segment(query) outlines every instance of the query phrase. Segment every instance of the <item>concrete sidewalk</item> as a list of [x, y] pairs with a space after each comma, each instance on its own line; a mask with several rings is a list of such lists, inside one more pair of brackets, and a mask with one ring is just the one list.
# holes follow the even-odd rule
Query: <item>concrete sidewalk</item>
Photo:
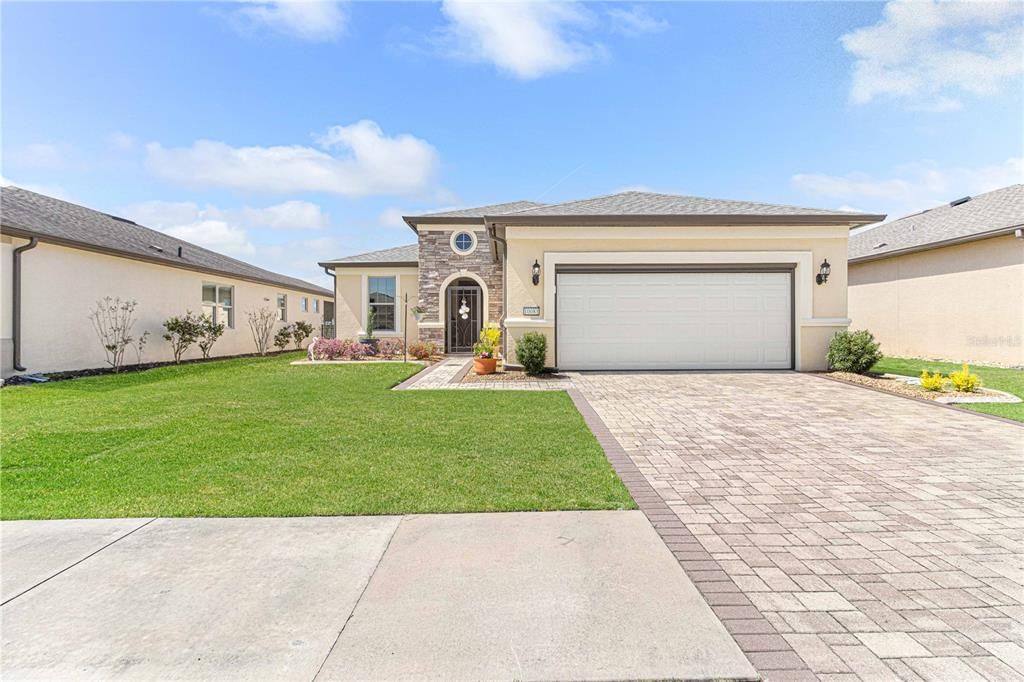
[[2, 522], [2, 623], [2, 678], [247, 679], [757, 679], [754, 670], [640, 511], [535, 513], [269, 519], [166, 519]]

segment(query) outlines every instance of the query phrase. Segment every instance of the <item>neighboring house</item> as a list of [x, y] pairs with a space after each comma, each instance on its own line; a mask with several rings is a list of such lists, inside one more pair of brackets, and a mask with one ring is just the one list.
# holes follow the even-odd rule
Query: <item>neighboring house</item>
[[1024, 366], [1024, 185], [1020, 184], [963, 199], [852, 234], [849, 251], [849, 307], [853, 328], [866, 328], [875, 335], [887, 355]]
[[[137, 301], [135, 336], [150, 331], [142, 362], [172, 361], [170, 346], [162, 337], [162, 322], [171, 316], [206, 312], [228, 327], [213, 348], [212, 356], [253, 353], [256, 349], [246, 316], [250, 310], [266, 307], [276, 310], [282, 325], [305, 319], [319, 330], [326, 304], [334, 299], [331, 290], [253, 266], [123, 219], [16, 187], [0, 188], [0, 267], [3, 291], [1, 336], [3, 377], [22, 372], [40, 373], [105, 367], [104, 353], [88, 315], [98, 300], [108, 296]], [[202, 357], [198, 347], [192, 346], [185, 358]], [[137, 362], [133, 349], [126, 352], [127, 365]]]
[[[845, 260], [849, 229], [882, 220], [885, 216], [640, 192], [626, 192], [579, 201], [549, 205], [524, 201], [404, 218], [419, 238], [416, 244], [322, 262], [336, 273], [336, 314], [339, 337], [353, 337], [365, 333], [369, 305], [376, 311], [375, 334], [428, 338], [447, 352], [470, 352], [482, 323], [499, 322], [505, 330], [505, 357], [514, 366], [514, 340], [533, 330], [548, 336], [548, 365], [562, 369], [823, 369], [828, 339], [848, 325]], [[406, 304], [425, 309], [418, 324], [406, 310]], [[832, 272], [820, 285], [815, 281], [826, 259]]]

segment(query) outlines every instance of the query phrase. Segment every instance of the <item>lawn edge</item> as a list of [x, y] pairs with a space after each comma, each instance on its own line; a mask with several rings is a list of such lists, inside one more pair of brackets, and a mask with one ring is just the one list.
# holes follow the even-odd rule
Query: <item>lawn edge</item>
[[[1024, 422], [1001, 416], [963, 407], [956, 404], [949, 404], [888, 391], [863, 384], [855, 383], [832, 377], [825, 373], [805, 373], [814, 377], [845, 385], [868, 390], [883, 394], [911, 400], [919, 403], [955, 411], [960, 413], [974, 415], [1003, 422], [1024, 429]], [[991, 405], [1000, 403], [987, 403]]]

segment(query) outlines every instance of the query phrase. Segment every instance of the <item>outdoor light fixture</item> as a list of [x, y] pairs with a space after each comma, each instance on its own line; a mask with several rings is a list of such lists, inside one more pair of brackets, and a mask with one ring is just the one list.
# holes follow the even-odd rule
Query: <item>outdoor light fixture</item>
[[541, 267], [539, 264], [538, 260], [535, 259], [535, 261], [532, 267], [532, 282], [535, 286], [539, 284]]
[[829, 262], [826, 257], [823, 261], [820, 267], [819, 272], [816, 277], [817, 284], [821, 285], [827, 282], [831, 270]]

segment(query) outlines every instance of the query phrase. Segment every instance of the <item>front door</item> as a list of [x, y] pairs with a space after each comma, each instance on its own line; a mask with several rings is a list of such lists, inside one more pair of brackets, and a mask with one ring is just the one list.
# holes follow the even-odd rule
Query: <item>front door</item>
[[482, 327], [482, 301], [481, 288], [475, 284], [463, 284], [461, 280], [449, 285], [447, 296], [446, 352], [451, 353], [472, 352], [474, 343], [478, 340], [479, 334]]

